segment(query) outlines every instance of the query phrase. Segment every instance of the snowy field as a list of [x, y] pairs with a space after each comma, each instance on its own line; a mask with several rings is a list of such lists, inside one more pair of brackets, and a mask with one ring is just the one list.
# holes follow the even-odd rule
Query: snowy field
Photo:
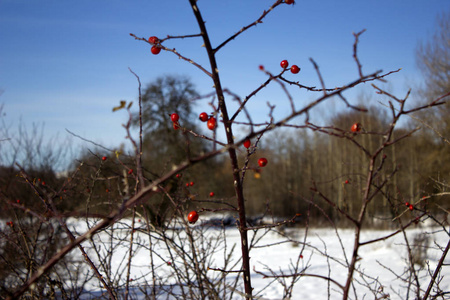
[[[348, 264], [350, 260], [353, 247], [354, 231], [347, 229], [338, 230], [322, 228], [318, 229], [297, 227], [284, 229], [281, 233], [273, 230], [260, 230], [255, 234], [249, 231], [249, 241], [253, 241], [251, 252], [252, 283], [255, 299], [283, 299], [285, 288], [292, 283], [292, 277], [284, 277], [277, 280], [270, 275], [289, 275], [295, 273], [304, 275], [296, 278], [291, 299], [342, 299], [342, 291], [338, 285], [345, 285]], [[354, 285], [350, 299], [415, 299], [415, 287], [408, 286], [416, 283], [415, 278], [405, 273], [409, 267], [407, 246], [402, 232], [393, 237], [363, 246], [360, 250], [360, 256], [354, 278]], [[181, 299], [174, 269], [182, 267], [189, 255], [190, 247], [183, 227], [167, 231], [166, 235], [186, 252], [181, 254], [169, 246], [156, 235], [149, 236], [146, 232], [146, 224], [136, 221], [133, 244], [129, 286], [131, 299], [145, 299], [139, 288], [151, 287], [153, 280], [151, 265], [152, 259], [157, 283], [160, 287], [158, 299]], [[218, 270], [240, 269], [240, 243], [238, 229], [229, 226], [224, 230], [198, 222], [195, 226], [189, 226], [199, 251], [203, 253], [202, 265], [209, 268], [207, 275], [218, 279], [223, 273]], [[119, 286], [125, 286], [130, 246], [130, 221], [122, 221], [94, 237], [92, 241], [82, 243], [97, 265], [112, 266], [99, 269], [102, 274], [108, 273], [111, 279]], [[417, 226], [405, 231], [416, 262], [415, 266], [423, 295], [442, 253], [438, 247], [445, 248], [449, 239], [448, 235], [436, 227]], [[440, 289], [450, 292], [450, 258], [447, 257], [440, 276]], [[394, 230], [363, 230], [361, 242], [373, 240], [388, 236]], [[88, 291], [83, 298], [88, 299], [100, 296], [101, 285], [94, 277], [84, 288]], [[71, 228], [82, 234], [87, 227], [86, 221], [76, 222], [71, 219]], [[243, 281], [239, 279], [237, 286], [232, 295], [233, 299], [242, 299]], [[231, 286], [238, 273], [228, 273], [226, 282]], [[75, 258], [79, 252], [76, 248], [71, 254]], [[164, 292], [165, 287], [173, 293]], [[323, 278], [331, 278], [333, 282]]]

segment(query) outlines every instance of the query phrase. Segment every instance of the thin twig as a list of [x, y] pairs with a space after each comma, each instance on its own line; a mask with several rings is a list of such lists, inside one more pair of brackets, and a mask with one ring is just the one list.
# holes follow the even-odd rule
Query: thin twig
[[359, 36], [365, 32], [367, 30], [365, 29], [364, 29], [357, 33], [353, 33], [355, 40], [353, 47], [353, 57], [357, 65], [359, 74], [361, 78], [363, 77], [362, 66], [358, 58], [357, 53], [357, 48], [359, 41]]
[[223, 42], [213, 50], [213, 55], [217, 52], [223, 47], [238, 36], [250, 28], [257, 25], [258, 24], [263, 23], [262, 20], [277, 6], [283, 3], [283, 1], [281, 0], [277, 0], [268, 10], [264, 10], [264, 11], [260, 17], [255, 21], [246, 26], [242, 27], [240, 30]]

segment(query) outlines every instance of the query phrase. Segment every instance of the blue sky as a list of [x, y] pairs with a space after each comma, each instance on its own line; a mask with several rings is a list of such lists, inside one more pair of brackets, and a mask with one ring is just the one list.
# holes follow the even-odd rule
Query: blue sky
[[[110, 0], [46, 1], [0, 0], [0, 102], [6, 115], [3, 120], [13, 127], [18, 126], [20, 118], [28, 127], [32, 123], [45, 123], [45, 134], [67, 136], [65, 129], [109, 147], [118, 145], [124, 141], [125, 132], [121, 125], [127, 119], [124, 111], [112, 113], [112, 108], [122, 100], [135, 101], [138, 95], [136, 78], [128, 71], [129, 67], [139, 75], [144, 85], [159, 76], [166, 74], [190, 76], [200, 93], [211, 93], [212, 83], [202, 72], [170, 53], [152, 55], [148, 44], [134, 40], [128, 33], [133, 33], [140, 37], [195, 34], [199, 32], [187, 0], [163, 1], [124, 1]], [[305, 85], [318, 85], [317, 76], [309, 61], [310, 56], [318, 63], [328, 88], [345, 84], [357, 78], [357, 69], [352, 57], [353, 32], [368, 30], [360, 37], [359, 54], [365, 74], [381, 69], [387, 71], [403, 68], [401, 72], [390, 77], [388, 88], [403, 96], [407, 88], [419, 86], [421, 79], [415, 60], [417, 43], [431, 37], [436, 27], [435, 17], [442, 11], [450, 11], [449, 0], [420, 0], [338, 1], [334, 0], [310, 1], [297, 0], [295, 5], [283, 5], [271, 12], [264, 22], [240, 36], [219, 52], [218, 59], [223, 85], [244, 97], [263, 82], [267, 77], [257, 68], [261, 64], [274, 73], [280, 71], [279, 62], [285, 58], [303, 69], [294, 79]], [[214, 45], [219, 43], [244, 26], [257, 19], [273, 2], [264, 0], [243, 0], [235, 1], [199, 0], [198, 5], [203, 15]], [[281, 116], [290, 107], [275, 84], [253, 101], [249, 107], [258, 119], [265, 120], [267, 116], [267, 101], [277, 105], [276, 112]], [[207, 67], [206, 53], [199, 38], [167, 41], [165, 46], [175, 48], [181, 53]], [[297, 94], [292, 91], [294, 98], [310, 100], [317, 96], [311, 93]], [[195, 106], [198, 111], [208, 110], [204, 102]]]

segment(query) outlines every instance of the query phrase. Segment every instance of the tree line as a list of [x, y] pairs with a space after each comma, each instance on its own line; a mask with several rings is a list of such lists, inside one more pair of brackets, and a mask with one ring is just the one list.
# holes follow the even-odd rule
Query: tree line
[[[366, 167], [363, 148], [348, 142], [348, 138], [355, 138], [363, 147], [373, 151], [382, 139], [384, 130], [389, 126], [385, 112], [376, 106], [370, 106], [367, 112], [342, 112], [332, 118], [326, 128], [340, 134], [323, 134], [320, 127], [310, 126], [304, 130], [280, 129], [277, 133], [271, 134], [257, 145], [259, 153], [269, 160], [269, 166], [261, 169], [254, 160], [249, 165], [245, 191], [249, 215], [256, 216], [268, 213], [278, 217], [287, 217], [310, 210], [319, 225], [328, 217], [339, 222], [339, 216], [333, 208], [323, 211], [311, 207], [321, 208], [326, 207], [310, 188], [318, 185], [322, 192], [335, 200], [339, 207], [351, 213], [358, 211], [358, 200], [364, 191]], [[422, 115], [417, 120], [411, 119], [405, 127], [394, 130], [394, 136], [401, 136], [409, 130], [420, 127], [418, 131], [383, 152], [386, 165], [381, 178], [389, 176], [394, 169], [398, 169], [389, 184], [383, 187], [383, 193], [368, 207], [374, 219], [393, 217], [392, 204], [400, 207], [406, 203], [419, 202], [422, 197], [427, 197], [427, 205], [434, 203], [445, 208], [449, 196], [433, 198], [434, 194], [440, 193], [449, 179], [450, 169], [450, 154], [446, 149], [447, 145], [422, 124], [432, 116]], [[193, 137], [173, 128], [169, 113], [176, 111], [183, 116], [183, 126], [202, 135], [192, 105], [192, 100], [199, 96], [188, 78], [167, 76], [159, 78], [145, 89], [143, 101], [144, 132], [143, 137], [144, 153], [142, 159], [146, 178], [150, 181], [157, 178], [185, 159], [187, 148], [194, 156], [205, 152], [213, 146], [201, 137]], [[114, 161], [118, 151], [109, 153], [97, 148], [97, 152], [87, 151], [74, 162], [68, 176], [72, 178], [62, 191], [53, 191], [62, 211], [87, 210], [91, 213], [110, 207], [112, 199], [118, 199], [131, 193], [136, 183], [133, 172], [134, 158], [122, 152], [120, 162]], [[165, 191], [176, 192], [190, 200], [198, 207], [214, 210], [214, 201], [233, 202], [233, 185], [222, 180], [231, 172], [225, 158], [220, 157], [202, 162], [162, 187]], [[17, 175], [17, 167], [2, 167], [2, 184], [5, 194], [29, 204], [41, 205], [24, 185], [23, 178]], [[51, 186], [68, 179], [57, 175], [50, 165], [45, 165], [35, 168], [29, 166], [26, 172], [34, 184]], [[170, 206], [166, 194], [162, 193], [151, 201], [148, 210], [156, 223], [162, 222]], [[447, 114], [441, 113], [432, 117], [436, 123], [446, 122]], [[349, 127], [356, 122], [362, 125], [362, 131], [357, 133], [351, 132]], [[247, 150], [241, 146], [238, 152], [243, 160]], [[134, 115], [133, 120], [136, 124], [139, 115]], [[441, 135], [449, 136], [448, 128]], [[8, 215], [7, 210], [3, 210], [4, 217]], [[252, 139], [252, 148], [257, 140]], [[128, 173], [122, 168], [126, 165]], [[212, 191], [215, 197], [210, 197]]]

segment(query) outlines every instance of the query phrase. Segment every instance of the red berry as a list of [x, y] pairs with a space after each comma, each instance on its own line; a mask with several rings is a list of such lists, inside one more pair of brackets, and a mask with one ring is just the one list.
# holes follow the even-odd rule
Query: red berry
[[203, 122], [207, 122], [209, 118], [208, 114], [205, 112], [203, 112], [199, 115], [199, 119]]
[[104, 155], [102, 158], [103, 161], [106, 161], [107, 159], [106, 155], [105, 157]]
[[212, 197], [214, 197], [215, 193], [214, 195], [214, 192], [210, 192], [209, 196]]
[[182, 175], [178, 173], [177, 175], [176, 173], [176, 178], [178, 178], [178, 179], [182, 177]]
[[151, 51], [152, 54], [156, 55], [160, 53], [161, 49], [160, 47], [156, 46], [152, 46]]
[[362, 127], [360, 123], [354, 123], [351, 127], [351, 131], [353, 132], [357, 132], [361, 131]]
[[148, 40], [151, 44], [155, 44], [159, 42], [159, 39], [155, 36], [151, 36]]
[[246, 139], [243, 144], [245, 148], [249, 148], [251, 144], [251, 143], [250, 139]]
[[349, 184], [349, 180], [347, 180], [346, 179], [345, 184]]
[[265, 69], [263, 65], [259, 65], [259, 70], [264, 71], [264, 69]]
[[192, 180], [190, 183], [190, 186], [193, 186], [194, 184], [194, 182]]
[[291, 4], [295, 3], [294, 2], [294, 0], [285, 0], [285, 3], [290, 5]]
[[132, 174], [133, 173], [133, 169], [130, 169], [128, 172], [128, 174]]
[[199, 216], [197, 212], [196, 211], [192, 211], [188, 214], [187, 218], [189, 223], [193, 224], [198, 220]]
[[186, 187], [189, 187], [189, 183], [186, 183]]
[[409, 202], [405, 202], [405, 206], [409, 206], [411, 204]]
[[166, 262], [168, 263], [166, 264], [170, 266], [172, 263], [170, 262]]
[[280, 66], [284, 69], [286, 69], [289, 65], [288, 61], [286, 60], [282, 60], [280, 64]]
[[299, 73], [300, 69], [297, 65], [293, 65], [291, 68], [291, 73], [295, 74]]
[[411, 212], [414, 208], [412, 204], [409, 205], [409, 209]]
[[260, 158], [258, 161], [259, 166], [261, 167], [265, 167], [267, 165], [268, 161], [266, 158]]
[[177, 123], [179, 119], [179, 115], [177, 113], [173, 113], [172, 115], [171, 113], [171, 118], [172, 122], [176, 123], [176, 121]]
[[216, 117], [212, 117], [207, 121], [207, 125], [208, 129], [213, 130], [217, 127], [217, 122], [215, 118]]

